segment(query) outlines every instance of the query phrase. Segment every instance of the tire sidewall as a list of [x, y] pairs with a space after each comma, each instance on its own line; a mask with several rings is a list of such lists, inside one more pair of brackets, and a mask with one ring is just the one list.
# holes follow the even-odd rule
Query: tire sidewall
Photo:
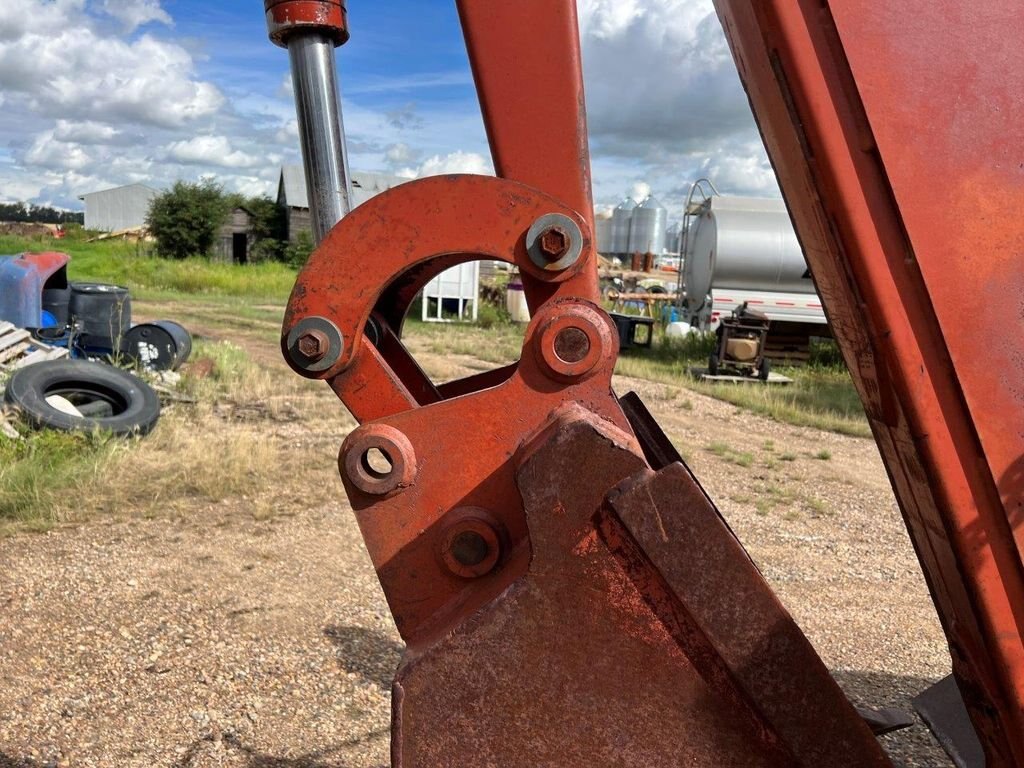
[[[160, 403], [156, 392], [140, 379], [122, 370], [101, 363], [73, 360], [60, 360], [34, 364], [16, 371], [9, 380], [5, 394], [5, 401], [20, 410], [35, 426], [66, 431], [105, 431], [118, 435], [147, 434], [159, 419]], [[47, 393], [55, 389], [71, 389], [83, 383], [97, 385], [114, 392], [127, 404], [122, 412], [106, 418], [77, 417], [63, 413], [46, 402]]]

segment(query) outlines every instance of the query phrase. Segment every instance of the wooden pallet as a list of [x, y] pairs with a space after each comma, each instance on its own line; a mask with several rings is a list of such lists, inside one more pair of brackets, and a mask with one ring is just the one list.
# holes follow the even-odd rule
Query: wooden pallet
[[35, 363], [67, 357], [69, 353], [67, 349], [45, 345], [34, 341], [29, 331], [15, 327], [12, 323], [0, 321], [0, 371], [6, 372], [16, 370]]

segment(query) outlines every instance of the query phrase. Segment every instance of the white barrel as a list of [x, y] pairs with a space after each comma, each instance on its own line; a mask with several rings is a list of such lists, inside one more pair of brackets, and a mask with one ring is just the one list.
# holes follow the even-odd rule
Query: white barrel
[[530, 321], [530, 312], [527, 303], [521, 280], [518, 278], [513, 278], [508, 284], [506, 291], [506, 308], [513, 322], [522, 323], [526, 323]]

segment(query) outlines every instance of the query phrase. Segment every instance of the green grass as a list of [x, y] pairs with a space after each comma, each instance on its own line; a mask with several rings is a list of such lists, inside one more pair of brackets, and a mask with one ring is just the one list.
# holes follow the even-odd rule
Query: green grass
[[252, 264], [243, 266], [214, 262], [204, 258], [170, 260], [152, 256], [148, 245], [117, 241], [86, 242], [82, 239], [69, 237], [63, 240], [0, 236], [0, 253], [7, 254], [46, 250], [65, 252], [71, 256], [68, 271], [70, 280], [114, 283], [131, 288], [133, 297], [143, 299], [172, 298], [180, 294], [245, 298], [252, 301], [281, 303], [287, 300], [297, 273], [293, 268], [277, 263]]
[[25, 525], [34, 530], [45, 530], [57, 520], [59, 510], [67, 507], [79, 487], [86, 486], [103, 472], [110, 459], [130, 444], [102, 434], [68, 433], [53, 431], [25, 431], [23, 439], [15, 441], [0, 437], [0, 527], [13, 523]]
[[210, 413], [216, 402], [262, 404], [271, 414], [287, 406], [273, 401], [281, 386], [239, 346], [230, 343], [196, 340], [192, 360], [210, 360], [210, 374], [202, 377], [183, 376], [178, 387], [182, 394], [193, 396], [197, 403], [165, 411], [153, 432], [144, 438], [121, 439], [102, 433], [35, 431], [8, 415], [23, 437], [17, 441], [0, 436], [0, 535], [15, 531], [43, 531], [59, 523], [88, 516], [92, 512], [119, 513], [125, 510], [142, 511], [172, 503], [179, 494], [190, 494], [216, 500], [228, 494], [242, 494], [251, 489], [261, 466], [270, 466], [265, 442], [254, 441], [249, 433], [236, 434], [223, 428], [223, 421]]
[[[615, 370], [618, 374], [683, 388], [721, 400], [780, 422], [862, 437], [871, 435], [861, 402], [833, 344], [817, 344], [812, 349], [811, 363], [803, 367], [784, 367], [777, 369], [794, 380], [788, 385], [710, 383], [700, 382], [692, 376], [691, 369], [704, 366], [715, 339], [710, 335], [693, 335], [681, 338], [667, 338], [658, 333], [650, 350], [631, 350], [621, 354]], [[488, 320], [483, 324], [436, 324], [417, 321], [415, 311], [406, 325], [405, 333], [436, 354], [468, 355], [494, 364], [507, 364], [519, 358], [525, 326]], [[683, 400], [679, 407], [685, 410], [693, 409], [692, 401]], [[782, 455], [781, 460], [790, 461], [796, 458]]]
[[708, 356], [715, 342], [711, 334], [672, 339], [656, 336], [651, 350], [630, 350], [620, 356], [616, 369], [618, 374], [679, 386], [729, 403], [780, 422], [826, 430], [859, 437], [870, 437], [871, 433], [861, 403], [847, 371], [832, 344], [818, 344], [813, 347], [810, 365], [800, 367], [781, 367], [775, 370], [793, 379], [790, 385], [737, 384], [722, 382], [700, 382], [690, 372], [695, 368], [706, 368]]
[[754, 462], [754, 456], [751, 452], [743, 451], [738, 451], [726, 444], [721, 442], [713, 442], [704, 448], [709, 452], [729, 463], [732, 463], [745, 468], [752, 466]]
[[526, 329], [525, 324], [500, 323], [492, 325], [461, 323], [427, 323], [419, 320], [414, 307], [403, 329], [403, 336], [424, 344], [429, 351], [435, 354], [472, 356], [483, 361], [500, 365], [507, 365], [519, 359], [522, 353], [523, 335]]
[[826, 449], [822, 449], [814, 454], [814, 458], [818, 460], [827, 461], [831, 459], [832, 455], [831, 451]]

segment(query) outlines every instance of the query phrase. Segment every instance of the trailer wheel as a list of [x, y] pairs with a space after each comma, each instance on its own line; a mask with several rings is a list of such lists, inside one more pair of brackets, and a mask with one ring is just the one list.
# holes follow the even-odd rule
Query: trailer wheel
[[[124, 371], [104, 364], [78, 360], [56, 360], [29, 365], [15, 372], [8, 382], [4, 400], [22, 412], [35, 427], [71, 431], [104, 430], [120, 436], [149, 433], [160, 416], [160, 403], [156, 392], [143, 381]], [[90, 416], [78, 416], [63, 412], [48, 403], [47, 396], [60, 395]]]
[[767, 382], [770, 374], [770, 362], [768, 358], [762, 357], [758, 367], [758, 377], [763, 381]]

